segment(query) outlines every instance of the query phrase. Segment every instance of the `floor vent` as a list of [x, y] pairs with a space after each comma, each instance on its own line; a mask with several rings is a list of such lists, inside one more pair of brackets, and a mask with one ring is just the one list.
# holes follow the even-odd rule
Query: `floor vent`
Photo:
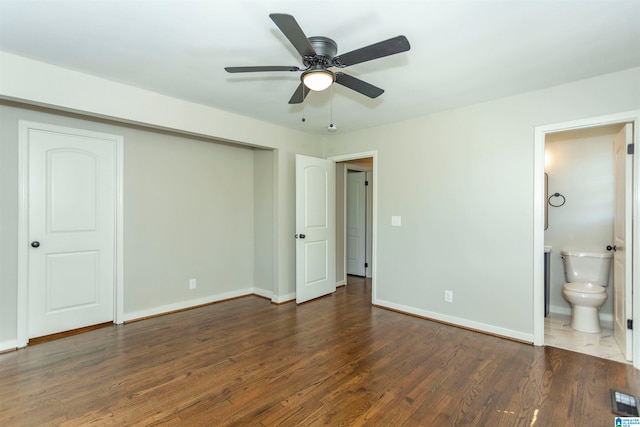
[[620, 392], [612, 389], [611, 392], [612, 412], [619, 415], [623, 416], [632, 417], [639, 417], [638, 405], [639, 399], [635, 396]]

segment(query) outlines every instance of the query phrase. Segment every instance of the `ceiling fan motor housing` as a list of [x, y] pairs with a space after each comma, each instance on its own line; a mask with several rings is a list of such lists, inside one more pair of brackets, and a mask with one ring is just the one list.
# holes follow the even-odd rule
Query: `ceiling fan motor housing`
[[316, 55], [312, 57], [311, 56], [303, 58], [303, 62], [307, 67], [311, 67], [319, 65], [323, 67], [328, 67], [332, 65], [332, 59], [337, 55], [337, 46], [336, 42], [329, 38], [321, 36], [314, 36], [308, 38], [309, 41], [316, 53]]

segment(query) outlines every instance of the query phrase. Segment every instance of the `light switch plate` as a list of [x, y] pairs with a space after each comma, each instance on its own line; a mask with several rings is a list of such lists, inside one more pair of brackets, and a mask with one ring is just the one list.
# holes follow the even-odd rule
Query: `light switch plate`
[[401, 226], [401, 216], [392, 216], [391, 219], [391, 225], [394, 226]]

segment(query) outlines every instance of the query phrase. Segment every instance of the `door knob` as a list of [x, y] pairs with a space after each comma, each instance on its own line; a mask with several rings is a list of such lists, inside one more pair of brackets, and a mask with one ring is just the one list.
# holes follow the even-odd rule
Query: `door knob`
[[33, 241], [32, 243], [31, 241], [31, 246], [34, 248], [38, 248], [40, 245], [41, 244], [37, 241]]
[[606, 247], [607, 251], [614, 251], [614, 253], [617, 249], [618, 248], [614, 245], [612, 246], [610, 245], [609, 245]]
[[307, 236], [304, 234], [297, 234], [296, 233], [295, 238], [303, 239]]

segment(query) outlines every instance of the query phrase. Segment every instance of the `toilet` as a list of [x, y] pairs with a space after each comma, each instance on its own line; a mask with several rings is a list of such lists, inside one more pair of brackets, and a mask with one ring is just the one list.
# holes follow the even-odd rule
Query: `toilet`
[[565, 299], [571, 304], [572, 312], [571, 327], [578, 331], [589, 333], [599, 333], [601, 329], [599, 318], [599, 310], [607, 298], [606, 287], [609, 279], [612, 257], [612, 253], [597, 253], [562, 250], [561, 255], [563, 262], [566, 281], [562, 292]]

